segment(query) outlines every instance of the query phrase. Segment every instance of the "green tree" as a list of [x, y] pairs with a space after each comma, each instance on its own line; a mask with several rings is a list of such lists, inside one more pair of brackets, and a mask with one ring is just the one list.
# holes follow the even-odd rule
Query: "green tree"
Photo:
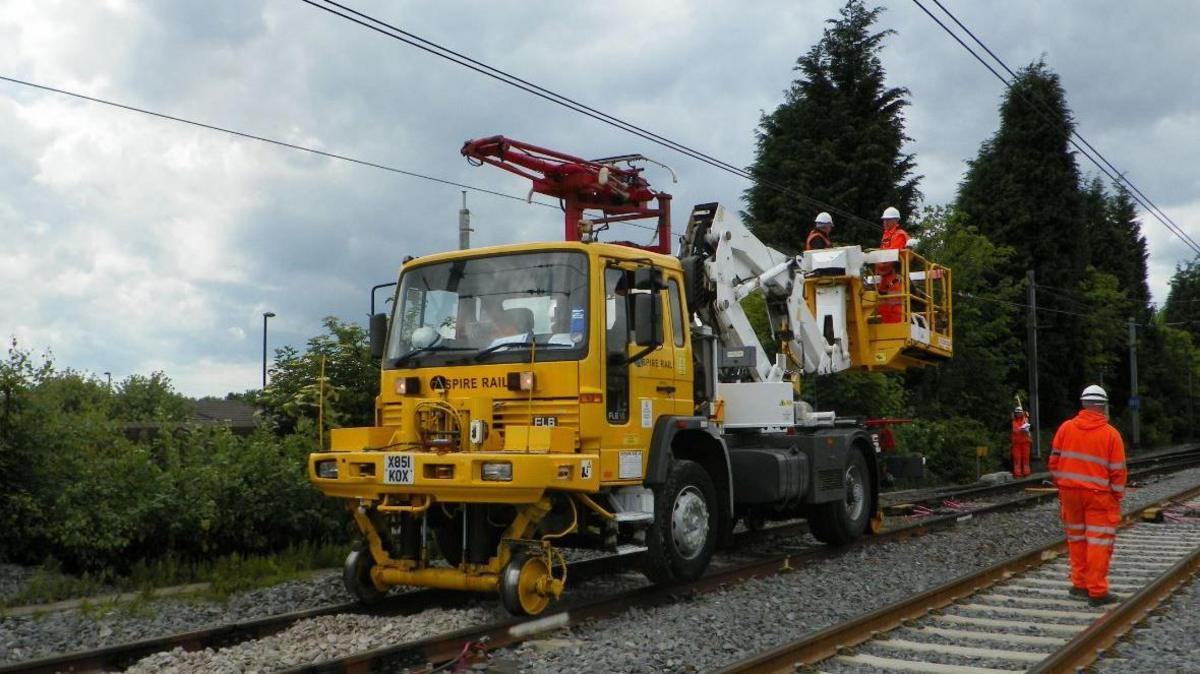
[[1079, 319], [1083, 350], [1080, 355], [1083, 363], [1085, 380], [1089, 382], [1104, 382], [1112, 400], [1123, 400], [1129, 389], [1119, 386], [1122, 360], [1122, 355], [1128, 352], [1128, 336], [1127, 319], [1130, 314], [1129, 301], [1116, 276], [1089, 266], [1081, 288], [1082, 299], [1087, 309]]
[[1170, 281], [1170, 289], [1164, 308], [1164, 318], [1167, 323], [1190, 332], [1196, 342], [1200, 343], [1200, 258], [1177, 268]]
[[[1037, 284], [1076, 293], [1089, 258], [1084, 198], [1080, 188], [1080, 173], [1068, 144], [1074, 125], [1059, 78], [1040, 60], [1019, 72], [1000, 105], [1000, 126], [994, 135], [984, 142], [976, 158], [970, 161], [968, 171], [959, 193], [957, 205], [969, 222], [995, 243], [1014, 250], [1004, 275], [1017, 280], [1033, 269]], [[1063, 313], [1045, 312], [1039, 315], [1039, 365], [1042, 420], [1050, 427], [1075, 412], [1074, 401], [1084, 381], [1082, 337], [1076, 318]], [[1013, 332], [1022, 328], [1021, 319], [1014, 319]], [[1014, 386], [1026, 378], [1022, 371]]]
[[[922, 255], [950, 268], [956, 295], [953, 299], [953, 334], [954, 358], [940, 365], [910, 372], [907, 377], [910, 396], [916, 416], [924, 418], [945, 418], [961, 416], [979, 420], [989, 429], [1003, 428], [1011, 412], [1014, 394], [1023, 388], [1012, 384], [1017, 375], [1024, 373], [1026, 354], [1023, 333], [1014, 332], [1013, 326], [1022, 314], [1017, 303], [1022, 300], [1021, 288], [1004, 274], [1014, 253], [1011, 247], [996, 245], [970, 223], [962, 212], [948, 206], [925, 209], [921, 224], [923, 235], [918, 250]], [[976, 445], [989, 443], [981, 439]]]
[[[800, 74], [786, 93], [784, 102], [773, 112], [762, 117], [757, 134], [756, 158], [749, 170], [758, 182], [745, 192], [750, 226], [760, 238], [773, 245], [800, 251], [817, 212], [824, 210], [765, 184], [778, 185], [874, 221], [886, 206], [897, 206], [905, 216], [910, 215], [919, 196], [913, 155], [901, 151], [907, 140], [902, 110], [908, 105], [906, 88], [888, 87], [879, 55], [889, 31], [871, 32], [883, 8], [867, 8], [861, 0], [849, 0], [840, 11], [840, 18], [830, 19], [820, 41], [798, 59], [795, 68]], [[872, 224], [853, 222], [835, 215], [834, 237], [839, 243], [878, 246], [881, 229]]]
[[[325, 404], [325, 427], [370, 425], [374, 417], [374, 400], [378, 393], [380, 371], [378, 362], [370, 358], [367, 331], [359, 325], [341, 322], [336, 317], [328, 317], [323, 321], [326, 332], [310, 339], [303, 355], [290, 347], [278, 348], [270, 372], [270, 383], [256, 401], [264, 407], [266, 415], [282, 433], [290, 433], [300, 427], [302, 420], [315, 424], [321, 399]], [[320, 381], [323, 358], [325, 382]]]
[[178, 422], [183, 421], [190, 415], [191, 405], [187, 399], [175, 391], [169, 377], [159, 370], [148, 376], [132, 374], [119, 384], [115, 410], [116, 417], [124, 421], [173, 421]]

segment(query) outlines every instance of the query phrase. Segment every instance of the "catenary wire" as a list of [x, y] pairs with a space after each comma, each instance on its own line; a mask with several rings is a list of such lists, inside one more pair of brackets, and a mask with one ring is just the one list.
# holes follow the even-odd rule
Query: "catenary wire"
[[[1152, 216], [1196, 253], [1200, 256], [1200, 246], [1170, 219], [1142, 199], [1140, 190], [1119, 172], [1114, 176], [1100, 161], [1069, 137], [1068, 142], [1091, 162], [1114, 183], [1125, 182], [1133, 187], [1133, 198]], [[1012, 91], [1012, 83], [987, 62], [918, 0], [912, 0], [916, 5], [977, 60]], [[1014, 72], [967, 29], [937, 0], [933, 1], [1010, 73]], [[1091, 145], [1087, 143], [1077, 131], [1072, 130], [1071, 135], [1078, 138], [1090, 149], [1095, 152]], [[1047, 118], [1040, 104], [1035, 104], [1036, 108], [1043, 118]], [[1022, 98], [1030, 103], [1035, 103], [1027, 98], [1021, 93]], [[1096, 153], [1104, 162], [1109, 163], [1097, 151]]]
[[557, 209], [558, 205], [534, 200], [529, 201], [524, 197], [491, 190], [406, 170], [391, 166], [266, 137], [212, 124], [196, 121], [151, 110], [16, 78], [0, 75], [0, 79], [11, 83], [71, 97], [171, 121], [304, 152], [425, 180], [526, 203]]
[[[1120, 171], [1101, 153], [1093, 146], [1076, 130], [1072, 129], [1072, 135], [1080, 141], [1114, 173], [1123, 182], [1172, 225], [1179, 230], [1178, 234], [1196, 249], [1196, 242], [1130, 180]], [[977, 44], [1015, 79], [1018, 75], [978, 37], [938, 0], [931, 0], [957, 25]]]
[[798, 192], [787, 186], [757, 178], [745, 170], [608, 114], [578, 102], [566, 96], [532, 83], [392, 25], [386, 22], [333, 1], [300, 0], [306, 4], [464, 67], [639, 137], [754, 183], [783, 193], [849, 220], [877, 228], [881, 225], [845, 210]]

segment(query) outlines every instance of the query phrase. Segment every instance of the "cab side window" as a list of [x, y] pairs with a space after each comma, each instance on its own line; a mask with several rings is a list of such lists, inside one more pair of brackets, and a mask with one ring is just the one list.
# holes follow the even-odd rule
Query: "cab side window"
[[624, 270], [611, 268], [605, 271], [605, 314], [606, 326], [605, 345], [606, 367], [606, 390], [605, 395], [607, 420], [614, 424], [628, 423], [630, 398], [628, 354], [630, 340], [629, 305], [630, 274]]
[[681, 295], [678, 283], [676, 279], [669, 279], [668, 290], [672, 325], [675, 346], [680, 347], [684, 346], [685, 322], [681, 301]]

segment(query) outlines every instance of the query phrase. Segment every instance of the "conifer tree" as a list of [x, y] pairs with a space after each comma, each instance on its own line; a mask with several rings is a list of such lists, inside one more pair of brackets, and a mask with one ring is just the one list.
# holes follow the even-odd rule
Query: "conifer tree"
[[[848, 0], [838, 18], [829, 20], [821, 40], [797, 60], [795, 68], [800, 74], [786, 93], [786, 99], [775, 111], [762, 117], [757, 135], [756, 161], [749, 169], [756, 180], [776, 184], [851, 213], [869, 222], [854, 221], [835, 213], [834, 240], [839, 243], [879, 246], [880, 230], [875, 224], [885, 206], [897, 206], [907, 221], [919, 196], [913, 155], [902, 152], [906, 140], [903, 115], [908, 89], [887, 86], [879, 55], [885, 38], [894, 31], [871, 32], [883, 8], [867, 8], [861, 0]], [[749, 222], [756, 234], [772, 245], [799, 251], [820, 207], [760, 183], [746, 190]]]
[[[1037, 283], [1069, 294], [1078, 292], [1090, 256], [1085, 215], [1086, 201], [1080, 187], [1080, 173], [1068, 143], [1074, 125], [1059, 78], [1040, 60], [1021, 70], [1000, 105], [1000, 126], [994, 135], [984, 142], [977, 157], [969, 162], [968, 172], [960, 190], [957, 204], [969, 223], [995, 243], [1016, 251], [1008, 264], [1007, 276], [1022, 280], [1027, 270], [1034, 270]], [[1084, 379], [1082, 335], [1076, 317], [1055, 312], [1039, 314], [1039, 364], [1042, 419], [1048, 427], [1073, 414]], [[1024, 353], [1014, 353], [1013, 358], [1024, 364]], [[1025, 385], [1023, 373], [1013, 388]]]

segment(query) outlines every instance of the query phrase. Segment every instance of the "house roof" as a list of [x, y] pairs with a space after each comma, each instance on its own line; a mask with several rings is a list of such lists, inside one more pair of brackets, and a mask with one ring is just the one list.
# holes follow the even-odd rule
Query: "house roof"
[[255, 414], [256, 410], [254, 406], [238, 400], [199, 400], [194, 402], [194, 409], [191, 417], [192, 421], [207, 424], [224, 424], [234, 428], [254, 428], [258, 426], [258, 420]]

